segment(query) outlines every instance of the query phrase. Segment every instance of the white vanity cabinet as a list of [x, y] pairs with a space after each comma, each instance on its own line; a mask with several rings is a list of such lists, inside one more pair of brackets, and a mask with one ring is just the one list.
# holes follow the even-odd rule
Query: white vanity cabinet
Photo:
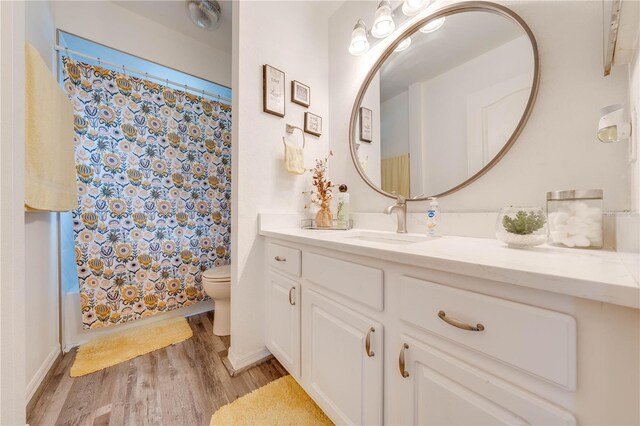
[[640, 312], [636, 309], [502, 282], [497, 274], [493, 280], [401, 262], [393, 253], [379, 252], [365, 256], [312, 244], [267, 238], [267, 347], [336, 424], [397, 425], [507, 425], [639, 424], [640, 377]]
[[300, 378], [301, 362], [300, 331], [300, 301], [301, 287], [299, 283], [301, 255], [299, 250], [276, 244], [267, 244], [267, 267], [265, 295], [265, 307], [266, 321], [265, 334], [266, 346], [287, 370], [295, 378]]
[[383, 328], [381, 324], [366, 317], [311, 289], [304, 287], [302, 298], [302, 334], [303, 382], [308, 393], [336, 424], [373, 425], [382, 424], [383, 366]]
[[576, 425], [574, 416], [543, 399], [511, 384], [407, 335], [402, 335], [400, 339], [401, 343], [398, 349], [398, 370], [391, 381], [389, 388], [398, 403], [392, 407], [392, 424], [416, 425]]

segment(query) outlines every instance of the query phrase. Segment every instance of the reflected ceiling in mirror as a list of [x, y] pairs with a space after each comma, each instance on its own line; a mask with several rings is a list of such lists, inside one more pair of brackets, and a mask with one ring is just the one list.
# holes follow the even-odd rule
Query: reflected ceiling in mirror
[[351, 119], [350, 139], [352, 156], [359, 173], [375, 190], [389, 196], [400, 194], [407, 198], [420, 198], [446, 195], [469, 185], [501, 159], [519, 135], [530, 113], [538, 87], [539, 66], [536, 42], [530, 30], [522, 20], [507, 8], [490, 3], [474, 2], [466, 5], [462, 3], [445, 8], [411, 26], [388, 48], [369, 73], [356, 99]]

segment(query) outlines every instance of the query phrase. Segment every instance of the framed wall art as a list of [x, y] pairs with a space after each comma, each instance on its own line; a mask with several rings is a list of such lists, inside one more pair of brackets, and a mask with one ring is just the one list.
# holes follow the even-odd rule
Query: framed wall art
[[285, 72], [266, 64], [263, 67], [263, 111], [280, 117], [285, 117]]
[[360, 131], [360, 135], [359, 140], [366, 142], [372, 142], [372, 110], [361, 106], [359, 115]]
[[310, 87], [299, 82], [300, 81], [293, 80], [291, 82], [291, 102], [307, 107], [311, 106], [310, 105]]
[[304, 132], [317, 136], [321, 136], [322, 132], [322, 117], [305, 111], [304, 122]]

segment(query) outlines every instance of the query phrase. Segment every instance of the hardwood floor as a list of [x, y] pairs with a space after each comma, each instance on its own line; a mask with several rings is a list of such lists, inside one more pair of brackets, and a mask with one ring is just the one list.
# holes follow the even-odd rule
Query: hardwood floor
[[50, 425], [165, 425], [169, 426], [208, 425], [212, 414], [220, 407], [288, 373], [274, 358], [232, 377], [228, 373], [221, 360], [226, 356], [230, 341], [228, 337], [219, 337], [212, 334], [213, 312], [187, 318], [195, 334], [189, 340], [139, 357], [132, 360], [80, 378], [70, 378], [69, 373], [75, 354], [75, 349], [64, 356], [28, 416], [29, 426]]

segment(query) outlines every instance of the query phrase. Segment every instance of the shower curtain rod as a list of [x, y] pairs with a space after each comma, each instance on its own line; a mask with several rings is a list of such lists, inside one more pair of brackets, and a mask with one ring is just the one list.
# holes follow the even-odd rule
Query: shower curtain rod
[[94, 56], [89, 55], [81, 52], [75, 51], [59, 45], [55, 45], [55, 50], [64, 52], [73, 55], [96, 61], [100, 64], [108, 65], [117, 69], [121, 69], [124, 73], [128, 72], [140, 75], [146, 78], [156, 80], [167, 85], [171, 84], [171, 85], [183, 88], [187, 91], [208, 96], [215, 99], [231, 102], [230, 98], [202, 90], [199, 90], [193, 87], [156, 76], [150, 74], [145, 72], [106, 61]]

